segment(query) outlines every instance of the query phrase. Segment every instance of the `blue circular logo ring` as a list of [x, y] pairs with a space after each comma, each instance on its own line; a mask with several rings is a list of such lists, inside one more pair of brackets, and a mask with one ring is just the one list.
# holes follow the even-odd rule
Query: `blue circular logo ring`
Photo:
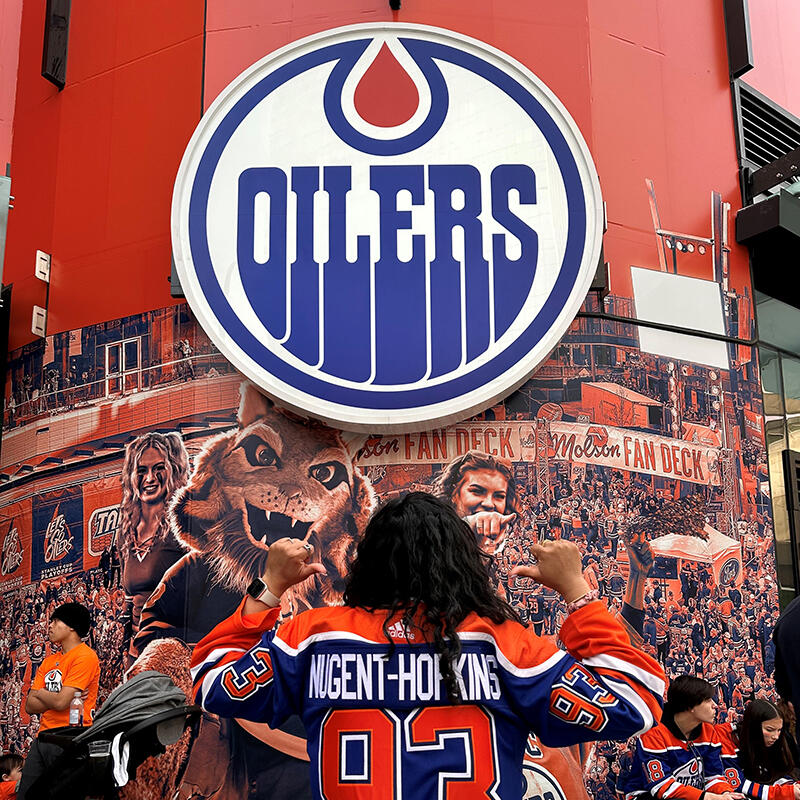
[[[211, 338], [241, 371], [284, 404], [345, 428], [360, 430], [406, 430], [453, 421], [482, 409], [519, 386], [558, 341], [585, 297], [599, 253], [602, 231], [602, 205], [596, 178], [586, 146], [565, 110], [560, 121], [572, 134], [572, 147], [558, 122], [514, 73], [476, 54], [476, 47], [494, 53], [526, 73], [525, 68], [480, 43], [450, 32], [418, 26], [397, 26], [410, 35], [399, 40], [427, 58], [459, 67], [483, 78], [514, 101], [543, 135], [558, 164], [567, 199], [568, 225], [564, 255], [550, 294], [535, 317], [504, 349], [489, 360], [450, 379], [424, 386], [385, 389], [342, 385], [298, 368], [268, 348], [249, 328], [230, 303], [217, 278], [210, 252], [207, 210], [211, 185], [221, 156], [235, 131], [258, 104], [287, 82], [320, 65], [351, 60], [371, 42], [370, 25], [333, 30], [295, 45], [300, 53], [254, 82], [251, 75], [264, 61], [239, 77], [220, 97], [199, 126], [179, 171], [173, 204], [173, 245], [181, 283], [187, 290], [187, 299]], [[421, 145], [439, 128], [443, 111], [432, 109], [422, 126], [403, 142], [389, 142], [386, 152], [411, 150]], [[348, 31], [350, 38], [325, 44], [324, 39]], [[212, 112], [223, 101], [229, 106], [220, 120]], [[232, 98], [244, 76], [253, 84]], [[206, 138], [200, 154], [194, 152], [195, 140]], [[541, 85], [552, 106], [558, 103]], [[375, 145], [367, 141], [363, 146], [369, 153]], [[374, 26], [375, 30], [385, 31], [388, 25]], [[213, 130], [209, 130], [207, 120], [213, 118]], [[542, 352], [542, 342], [548, 342], [547, 352]], [[539, 348], [538, 360], [530, 357]]]

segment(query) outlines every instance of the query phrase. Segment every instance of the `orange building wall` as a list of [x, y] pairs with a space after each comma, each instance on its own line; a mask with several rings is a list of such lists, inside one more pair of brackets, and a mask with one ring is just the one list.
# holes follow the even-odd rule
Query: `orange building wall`
[[797, 46], [797, 35], [800, 30], [800, 6], [793, 0], [760, 0], [749, 3], [749, 12], [754, 68], [741, 77], [744, 81], [795, 115], [800, 117], [800, 84], [797, 79], [800, 74], [800, 50]]
[[[11, 349], [29, 341], [32, 304], [45, 305], [45, 286], [31, 275], [36, 248], [53, 254], [49, 333], [69, 329], [98, 318], [108, 319], [169, 304], [169, 211], [172, 183], [184, 147], [200, 115], [201, 91], [206, 105], [243, 68], [271, 50], [301, 36], [337, 25], [394, 18], [385, 0], [354, 0], [321, 7], [315, 0], [261, 4], [209, 0], [203, 87], [203, 13], [199, 3], [176, 0], [165, 14], [161, 4], [121, 2], [75, 4], [72, 11], [66, 88], [60, 93], [39, 75], [44, 10], [41, 4], [25, 4], [12, 162], [15, 185], [21, 189], [9, 228], [5, 283], [13, 283]], [[739, 198], [722, 14], [715, 3], [680, 0], [661, 15], [658, 3], [603, 0], [524, 6], [513, 0], [498, 0], [488, 10], [484, 0], [466, 0], [455, 7], [447, 0], [405, 0], [397, 19], [448, 27], [482, 39], [521, 60], [552, 88], [576, 120], [592, 150], [609, 211], [604, 253], [612, 266], [612, 292], [630, 296], [629, 265], [657, 267], [655, 240], [642, 173], [654, 181], [665, 227], [709, 236], [709, 188], [719, 190], [735, 209]], [[749, 281], [746, 251], [734, 245], [732, 283], [739, 290]], [[687, 259], [681, 273], [711, 279], [710, 259]], [[123, 264], [129, 279], [122, 288], [114, 278]]]
[[22, 0], [5, 0], [0, 7], [0, 174], [5, 174], [5, 168], [10, 159], [11, 154], [12, 132], [19, 49], [20, 27], [22, 8]]
[[610, 421], [614, 424], [620, 426], [645, 429], [650, 427], [648, 415], [648, 406], [640, 403], [636, 403], [615, 393], [589, 383], [584, 383], [581, 387], [581, 406], [586, 410], [592, 410], [592, 421]]
[[11, 174], [17, 200], [9, 224], [3, 283], [13, 284], [10, 349], [30, 340], [32, 304], [45, 305], [46, 286], [32, 275], [36, 249], [52, 253], [48, 333], [65, 330], [99, 318], [106, 319], [169, 304], [170, 239], [169, 218], [172, 184], [181, 153], [201, 114], [203, 3], [181, 0], [170, 2], [98, 2], [72, 3], [66, 87], [61, 93], [40, 75], [45, 3], [25, 3], [23, 10]]

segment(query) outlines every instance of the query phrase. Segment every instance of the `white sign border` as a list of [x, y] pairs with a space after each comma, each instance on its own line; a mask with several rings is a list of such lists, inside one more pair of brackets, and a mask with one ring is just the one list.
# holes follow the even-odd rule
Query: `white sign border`
[[[603, 204], [599, 181], [591, 154], [577, 125], [553, 92], [525, 66], [507, 54], [481, 41], [447, 29], [418, 24], [385, 22], [350, 25], [327, 30], [295, 41], [267, 55], [236, 77], [217, 97], [202, 118], [189, 141], [176, 176], [171, 209], [171, 225], [173, 256], [180, 283], [191, 309], [206, 333], [234, 367], [279, 403], [302, 415], [315, 417], [335, 427], [360, 432], [399, 433], [443, 426], [469, 418], [508, 396], [527, 380], [558, 344], [580, 308], [589, 290], [601, 253], [604, 219]], [[257, 75], [267, 68], [272, 69], [302, 48], [310, 49], [361, 33], [402, 35], [403, 31], [441, 40], [447, 44], [493, 56], [511, 75], [515, 73], [535, 86], [560, 115], [555, 121], [572, 148], [587, 201], [587, 241], [576, 282], [567, 302], [545, 336], [511, 370], [459, 398], [415, 408], [385, 410], [356, 408], [325, 400], [301, 391], [266, 372], [246, 354], [219, 324], [195, 277], [191, 256], [188, 209], [197, 164], [220, 120]]]

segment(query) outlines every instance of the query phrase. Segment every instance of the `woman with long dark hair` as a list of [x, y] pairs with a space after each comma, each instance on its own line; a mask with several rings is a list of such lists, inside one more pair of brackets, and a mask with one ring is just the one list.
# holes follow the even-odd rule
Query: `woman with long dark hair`
[[784, 720], [778, 708], [772, 703], [763, 699], [753, 699], [745, 708], [740, 724], [734, 729], [728, 722], [715, 726], [722, 743], [722, 759], [733, 788], [746, 796], [763, 800], [800, 800], [800, 776], [791, 753]]
[[492, 558], [480, 549], [472, 531], [450, 504], [423, 493], [412, 493], [388, 502], [372, 517], [358, 546], [344, 592], [344, 606], [308, 610], [274, 630], [283, 591], [325, 568], [312, 560], [312, 545], [296, 539], [282, 539], [271, 546], [265, 576], [253, 582], [241, 607], [196, 646], [191, 663], [196, 697], [205, 709], [221, 715], [279, 724], [290, 714], [300, 714], [307, 729], [313, 793], [316, 798], [425, 798], [445, 795], [449, 781], [463, 783], [455, 791], [502, 799], [522, 796], [521, 758], [531, 729], [545, 744], [557, 747], [593, 740], [622, 739], [653, 726], [659, 717], [665, 677], [657, 663], [630, 645], [627, 635], [583, 580], [579, 550], [570, 542], [547, 542], [530, 547], [536, 563], [514, 567], [511, 574], [534, 578], [563, 595], [569, 613], [559, 635], [568, 653], [519, 624], [516, 612], [493, 592], [487, 565]]

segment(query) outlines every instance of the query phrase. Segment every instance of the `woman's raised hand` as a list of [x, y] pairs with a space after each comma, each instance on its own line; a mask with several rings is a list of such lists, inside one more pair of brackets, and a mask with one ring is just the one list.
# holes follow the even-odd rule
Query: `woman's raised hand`
[[568, 604], [590, 592], [591, 588], [583, 577], [580, 552], [575, 544], [564, 540], [547, 540], [539, 544], [532, 544], [529, 549], [530, 555], [537, 561], [533, 564], [516, 566], [508, 574], [532, 578], [547, 587], [559, 592]]
[[314, 574], [326, 572], [325, 568], [320, 562], [310, 562], [313, 555], [313, 545], [300, 539], [284, 537], [270, 545], [267, 561], [267, 566], [263, 578], [270, 591], [278, 597], [285, 591], [292, 586], [303, 581]]

